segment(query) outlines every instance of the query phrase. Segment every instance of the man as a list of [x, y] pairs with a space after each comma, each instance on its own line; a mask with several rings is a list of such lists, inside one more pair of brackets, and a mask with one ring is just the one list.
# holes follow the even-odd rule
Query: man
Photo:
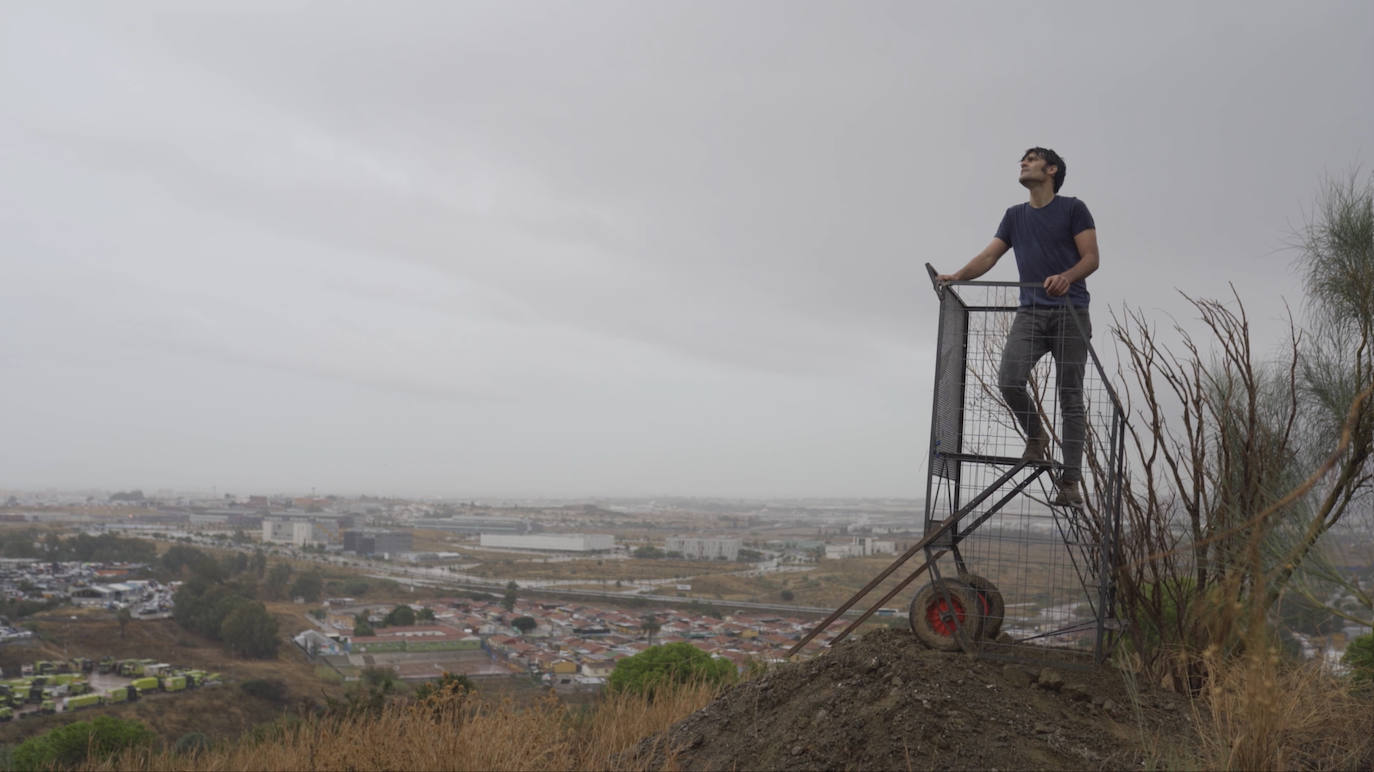
[[1094, 221], [1086, 205], [1077, 198], [1057, 195], [1066, 177], [1066, 162], [1053, 150], [1037, 147], [1026, 150], [1020, 162], [1020, 184], [1029, 190], [1029, 202], [1008, 208], [991, 243], [956, 273], [937, 275], [938, 281], [966, 281], [982, 276], [1010, 249], [1014, 249], [1021, 282], [1039, 285], [1021, 288], [1018, 308], [1003, 353], [998, 376], [999, 389], [1028, 438], [1022, 458], [1036, 462], [1048, 460], [1051, 440], [1026, 388], [1031, 369], [1048, 352], [1055, 358], [1057, 391], [1062, 412], [1063, 470], [1053, 504], [1082, 506], [1081, 469], [1086, 423], [1082, 386], [1087, 357], [1087, 336], [1092, 335], [1088, 311], [1090, 297], [1084, 279], [1098, 269], [1099, 257]]

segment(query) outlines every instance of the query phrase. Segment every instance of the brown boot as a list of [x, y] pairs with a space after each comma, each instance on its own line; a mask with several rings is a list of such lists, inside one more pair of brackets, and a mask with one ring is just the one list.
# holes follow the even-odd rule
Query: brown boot
[[1057, 496], [1050, 502], [1054, 505], [1081, 508], [1084, 502], [1080, 483], [1076, 481], [1060, 481], [1057, 485]]
[[1038, 436], [1028, 438], [1021, 458], [1026, 461], [1035, 462], [1043, 462], [1049, 460], [1049, 450], [1051, 441], [1048, 435], [1042, 430]]

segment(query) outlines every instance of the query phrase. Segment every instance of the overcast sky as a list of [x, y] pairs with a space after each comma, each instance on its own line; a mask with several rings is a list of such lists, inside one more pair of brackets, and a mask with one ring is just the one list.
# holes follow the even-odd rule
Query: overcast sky
[[[1069, 165], [1065, 193], [1087, 201], [1098, 225], [1102, 270], [1090, 280], [1101, 347], [1108, 307], [1130, 301], [1160, 318], [1185, 313], [1174, 289], [1217, 297], [1234, 281], [1271, 344], [1284, 299], [1301, 301], [1286, 244], [1325, 175], [1374, 164], [1374, 4], [1369, 2], [1109, 3], [645, 2], [64, 2], [0, 3], [0, 487], [87, 486], [458, 496], [918, 496], [923, 494], [936, 314], [923, 263], [952, 272], [990, 240], [1005, 208], [1024, 199], [1015, 163], [1028, 145], [1055, 147]], [[987, 278], [1015, 279], [1010, 255]]]

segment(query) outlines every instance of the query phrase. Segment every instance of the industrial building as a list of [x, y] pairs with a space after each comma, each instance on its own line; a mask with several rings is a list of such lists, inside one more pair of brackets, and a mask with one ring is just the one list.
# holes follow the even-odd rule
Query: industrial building
[[609, 551], [614, 548], [614, 536], [607, 534], [554, 534], [522, 535], [481, 533], [479, 544], [483, 547], [568, 552], [586, 552]]
[[668, 537], [665, 544], [665, 551], [680, 553], [687, 559], [700, 560], [711, 560], [715, 559], [736, 560], [743, 541], [737, 538], [704, 538]]
[[343, 535], [343, 549], [361, 555], [394, 555], [411, 552], [413, 548], [413, 534], [408, 531], [393, 531], [377, 529], [347, 530]]
[[540, 531], [541, 527], [538, 522], [526, 519], [494, 517], [464, 517], [420, 519], [413, 521], [413, 527], [469, 534], [525, 534]]

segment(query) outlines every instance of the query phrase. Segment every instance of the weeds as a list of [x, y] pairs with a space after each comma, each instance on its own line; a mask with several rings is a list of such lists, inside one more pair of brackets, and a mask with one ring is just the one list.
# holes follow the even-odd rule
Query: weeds
[[1287, 663], [1272, 651], [1227, 661], [1214, 658], [1207, 665], [1212, 678], [1204, 695], [1193, 703], [1194, 722], [1199, 734], [1200, 767], [1217, 769], [1368, 768], [1374, 761], [1374, 704], [1351, 693], [1349, 682], [1334, 675], [1319, 662]]
[[258, 769], [267, 770], [385, 770], [402, 769], [553, 770], [643, 769], [672, 766], [673, 749], [655, 748], [650, 755], [631, 752], [642, 739], [660, 734], [675, 722], [706, 705], [717, 692], [706, 684], [689, 684], [659, 693], [652, 699], [625, 693], [605, 695], [591, 710], [579, 711], [561, 704], [552, 694], [525, 708], [511, 702], [485, 703], [466, 690], [443, 690], [423, 700], [394, 700], [375, 713], [324, 714], [282, 727], [268, 739], [208, 749], [190, 757], [168, 750], [152, 753], [129, 753], [95, 769], [146, 770], [150, 771]]

